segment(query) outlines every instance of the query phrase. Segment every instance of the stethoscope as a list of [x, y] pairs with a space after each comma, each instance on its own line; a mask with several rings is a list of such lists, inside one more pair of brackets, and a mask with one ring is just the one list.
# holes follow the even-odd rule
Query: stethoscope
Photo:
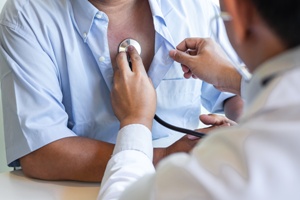
[[[154, 119], [160, 124], [172, 130], [186, 134], [192, 135], [200, 138], [204, 137], [206, 134], [183, 128], [172, 125], [164, 121], [155, 114]], [[141, 47], [139, 43], [136, 40], [128, 38], [128, 39], [123, 40], [119, 45], [118, 50], [118, 52], [127, 52], [127, 49], [129, 45], [134, 46], [138, 53], [141, 54]], [[129, 57], [128, 56], [128, 60], [130, 68], [131, 68], [131, 62]]]

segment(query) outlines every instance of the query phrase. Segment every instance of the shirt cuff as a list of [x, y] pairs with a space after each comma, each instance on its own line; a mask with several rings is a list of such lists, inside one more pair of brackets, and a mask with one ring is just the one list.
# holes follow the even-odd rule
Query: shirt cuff
[[124, 127], [120, 130], [119, 131], [117, 138], [116, 144], [114, 149], [113, 154], [114, 155], [122, 151], [129, 150], [133, 150], [142, 152], [149, 157], [150, 160], [153, 160], [153, 155], [152, 136], [151, 132], [146, 126], [139, 124], [132, 124]]

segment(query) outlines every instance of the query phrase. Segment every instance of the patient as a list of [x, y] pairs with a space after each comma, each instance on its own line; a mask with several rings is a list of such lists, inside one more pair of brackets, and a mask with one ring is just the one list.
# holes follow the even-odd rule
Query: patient
[[[8, 0], [0, 16], [0, 25], [1, 59], [4, 63], [1, 67], [1, 84], [4, 119], [5, 139], [8, 165], [12, 167], [21, 166], [25, 174], [30, 177], [48, 180], [61, 180], [100, 181], [102, 177], [107, 163], [112, 154], [120, 124], [113, 112], [110, 99], [116, 54], [119, 43], [126, 38], [132, 38], [140, 42], [142, 49], [141, 55], [146, 70], [154, 85], [157, 95], [157, 113], [161, 118], [174, 125], [196, 129], [199, 125], [199, 117], [201, 104], [212, 113], [225, 113], [227, 117], [236, 120], [242, 109], [242, 100], [232, 94], [219, 92], [211, 85], [201, 81], [183, 79], [179, 64], [170, 59], [168, 52], [185, 38], [194, 36], [209, 37], [211, 33], [209, 26], [210, 19], [219, 10], [209, 1], [188, 1], [174, 0], [170, 1], [146, 0], [92, 0], [88, 1], [76, 0], [54, 0], [34, 1]], [[154, 164], [168, 154], [179, 151], [188, 152], [196, 142], [153, 122], [153, 140], [156, 145], [164, 138], [164, 148], [154, 148]], [[230, 53], [232, 52], [222, 25], [216, 23], [215, 26], [219, 31], [218, 35]], [[233, 52], [232, 59], [237, 59]], [[178, 30], [178, 24], [183, 26]]]

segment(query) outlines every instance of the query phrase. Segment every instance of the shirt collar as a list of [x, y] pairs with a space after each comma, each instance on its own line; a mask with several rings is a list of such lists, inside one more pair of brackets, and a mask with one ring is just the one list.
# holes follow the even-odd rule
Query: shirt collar
[[163, 1], [159, 0], [149, 0], [149, 3], [153, 18], [154, 27], [157, 33], [161, 35], [162, 37], [166, 39], [170, 46], [170, 49], [174, 49], [176, 45], [174, 42], [172, 37], [167, 28], [168, 24], [166, 22], [165, 17], [173, 10], [172, 6], [167, 6], [168, 2], [164, 0]]
[[153, 18], [155, 18], [160, 19], [163, 24], [166, 25], [165, 18], [164, 20], [164, 15], [170, 11], [168, 10], [172, 10], [172, 8], [171, 7], [167, 7], [170, 9], [166, 10], [160, 10], [162, 9], [161, 2], [160, 0], [149, 0], [149, 3]]
[[[95, 7], [87, 0], [75, 0], [71, 2], [73, 8], [74, 18], [74, 20], [77, 28], [80, 33], [85, 40], [84, 33], [88, 34], [89, 31], [92, 25], [94, 18], [97, 14], [105, 14], [101, 12]], [[162, 6], [166, 9], [162, 9], [161, 2], [160, 0], [149, 0], [149, 3], [153, 18], [159, 20], [162, 25], [167, 26], [165, 20], [164, 16], [165, 16], [170, 12], [172, 11], [172, 7], [164, 6]]]
[[[96, 15], [105, 15], [104, 13], [100, 11], [95, 7], [87, 0], [72, 0], [71, 3], [73, 8], [74, 18], [74, 23], [76, 27], [82, 38], [86, 41], [88, 35], [93, 23], [93, 21]], [[168, 41], [172, 48], [169, 49], [171, 49], [175, 48], [175, 45], [171, 35], [170, 34], [167, 30], [167, 25], [165, 20], [165, 16], [166, 16], [172, 11], [172, 7], [170, 6], [165, 6], [167, 5], [162, 6], [162, 3], [166, 5], [167, 2], [159, 0], [149, 0], [149, 3], [153, 18], [154, 22], [155, 30], [161, 35], [166, 38], [167, 42]], [[107, 20], [108, 22], [108, 18], [106, 16]]]
[[87, 0], [72, 0], [71, 3], [73, 8], [74, 18], [74, 23], [83, 40], [86, 40], [93, 23], [93, 21], [96, 15], [99, 14], [99, 10], [95, 7]]

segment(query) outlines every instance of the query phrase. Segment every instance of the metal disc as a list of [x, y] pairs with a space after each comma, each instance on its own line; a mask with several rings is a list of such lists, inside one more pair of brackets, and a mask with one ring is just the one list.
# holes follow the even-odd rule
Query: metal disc
[[132, 39], [128, 38], [130, 39], [126, 39], [122, 41], [119, 45], [118, 50], [118, 52], [127, 52], [128, 45], [129, 46], [131, 45], [134, 46], [138, 53], [141, 54], [141, 47], [140, 45], [136, 40]]

